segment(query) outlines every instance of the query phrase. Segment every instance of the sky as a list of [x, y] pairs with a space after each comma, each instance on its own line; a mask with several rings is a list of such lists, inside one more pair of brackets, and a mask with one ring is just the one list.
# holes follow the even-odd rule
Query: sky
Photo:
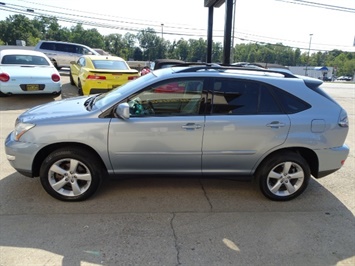
[[[0, 9], [0, 20], [4, 20], [11, 15], [20, 14], [27, 15], [31, 20], [35, 16], [45, 15], [56, 16], [61, 26], [69, 28], [81, 22], [86, 29], [95, 28], [104, 36], [113, 33], [124, 34], [128, 32], [135, 34], [140, 30], [150, 27], [165, 39], [172, 41], [182, 39], [207, 39], [208, 13], [208, 8], [204, 6], [204, 0], [115, 0], [103, 0], [92, 2], [81, 0], [46, 0], [1, 0]], [[239, 0], [235, 0], [235, 16], [232, 28], [232, 44], [247, 43], [278, 43], [311, 52], [324, 51], [329, 51], [334, 49], [355, 52], [355, 0]], [[213, 41], [223, 43], [226, 3], [218, 8], [214, 8], [213, 27]]]

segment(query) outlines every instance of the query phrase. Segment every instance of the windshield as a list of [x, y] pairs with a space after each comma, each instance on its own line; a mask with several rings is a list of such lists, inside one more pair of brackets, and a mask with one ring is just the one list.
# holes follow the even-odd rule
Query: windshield
[[153, 80], [157, 77], [155, 76], [152, 71], [151, 73], [147, 74], [136, 79], [128, 82], [121, 86], [116, 88], [111, 91], [110, 92], [99, 95], [95, 100], [95, 108], [101, 108], [107, 105], [113, 104], [114, 103], [121, 98], [127, 97], [128, 96], [137, 90], [138, 90], [144, 87], [144, 84]]

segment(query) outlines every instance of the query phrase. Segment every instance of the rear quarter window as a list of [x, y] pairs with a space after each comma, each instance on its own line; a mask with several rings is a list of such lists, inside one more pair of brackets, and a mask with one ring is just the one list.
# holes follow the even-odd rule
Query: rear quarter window
[[300, 112], [308, 109], [311, 108], [311, 105], [299, 98], [281, 89], [275, 88], [273, 88], [273, 93], [276, 97], [279, 103], [286, 114], [292, 114]]

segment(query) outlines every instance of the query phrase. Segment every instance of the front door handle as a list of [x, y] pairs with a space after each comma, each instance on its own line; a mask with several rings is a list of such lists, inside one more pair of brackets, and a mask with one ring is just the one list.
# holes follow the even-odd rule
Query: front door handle
[[283, 123], [278, 121], [274, 121], [266, 125], [267, 127], [276, 128], [284, 127], [286, 125]]
[[198, 124], [192, 123], [187, 123], [187, 124], [182, 126], [183, 129], [187, 130], [191, 130], [200, 129], [202, 126]]

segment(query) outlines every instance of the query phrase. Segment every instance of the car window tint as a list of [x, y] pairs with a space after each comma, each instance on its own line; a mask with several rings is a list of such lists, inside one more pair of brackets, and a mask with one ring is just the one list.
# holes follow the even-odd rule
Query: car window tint
[[253, 114], [257, 113], [257, 107], [259, 92], [257, 84], [240, 80], [232, 79], [225, 79], [223, 80], [216, 80], [213, 85], [213, 100], [212, 113], [215, 114]]
[[129, 69], [127, 65], [124, 61], [110, 60], [93, 60], [93, 64], [96, 69], [102, 69], [119, 70], [127, 70]]
[[281, 106], [285, 113], [290, 114], [297, 113], [305, 110], [310, 108], [311, 106], [309, 104], [293, 95], [281, 89], [278, 89], [274, 88], [274, 92], [276, 97], [277, 97], [279, 102], [280, 102]]
[[92, 55], [93, 53], [88, 49], [84, 47], [80, 47], [80, 50], [79, 48], [78, 53], [86, 55]]
[[193, 115], [199, 115], [202, 102], [202, 97], [203, 80], [199, 79], [192, 79], [184, 80], [175, 80], [166, 82], [150, 87], [127, 101], [130, 106], [131, 116], [170, 116]]
[[263, 85], [265, 84], [260, 84], [260, 91], [258, 105], [258, 114], [279, 114], [284, 113], [275, 99], [272, 95], [268, 87], [269, 86]]
[[7, 55], [5, 56], [4, 56], [1, 63], [4, 64], [10, 64], [29, 65], [49, 65], [48, 61], [43, 57], [39, 56], [25, 55]]
[[40, 47], [42, 49], [52, 50], [56, 50], [55, 45], [54, 43], [43, 42]]
[[212, 114], [235, 115], [265, 114], [280, 114], [282, 111], [269, 90], [267, 85], [262, 83], [243, 80], [231, 79], [225, 79], [221, 80], [215, 80], [213, 83], [213, 97]]
[[57, 43], [55, 46], [55, 50], [57, 51], [66, 52], [68, 51], [68, 45], [60, 43]]
[[80, 46], [76, 45], [73, 45], [73, 53], [80, 54], [80, 55], [84, 54], [84, 48]]

